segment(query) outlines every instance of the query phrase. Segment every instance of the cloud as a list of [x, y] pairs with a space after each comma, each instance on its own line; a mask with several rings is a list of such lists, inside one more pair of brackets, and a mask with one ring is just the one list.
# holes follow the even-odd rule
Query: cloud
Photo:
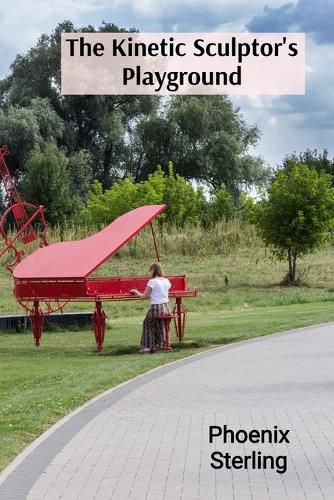
[[[235, 105], [240, 106], [242, 113], [247, 123], [252, 124], [256, 123], [261, 131], [261, 138], [259, 144], [250, 151], [256, 155], [260, 155], [268, 162], [272, 165], [279, 165], [286, 154], [303, 152], [307, 149], [322, 151], [327, 148], [330, 157], [334, 157], [333, 136], [333, 126], [330, 122], [328, 127], [325, 126], [325, 120], [323, 116], [317, 116], [325, 112], [322, 110], [306, 113], [302, 112], [284, 113], [279, 112], [281, 108], [285, 103], [285, 97], [275, 98], [267, 96], [263, 97], [256, 97], [256, 100], [250, 96], [233, 97], [233, 101]], [[323, 124], [323, 128], [318, 126], [319, 122]]]
[[[334, 62], [333, 53], [334, 31], [331, 25], [334, 14], [334, 2], [330, 0], [320, 0], [316, 3], [312, 0], [299, 0], [295, 2], [287, 2], [275, 7], [265, 7], [262, 14], [255, 16], [245, 25], [250, 32], [306, 32], [306, 60], [307, 64], [306, 79], [306, 91], [305, 96], [282, 96], [274, 98], [261, 98], [256, 102], [247, 97], [239, 101], [246, 118], [255, 120], [263, 132], [262, 140], [259, 150], [263, 152], [264, 157], [274, 159], [278, 163], [278, 152], [281, 151], [281, 158], [287, 153], [294, 151], [304, 151], [308, 148], [321, 150], [325, 148], [329, 150], [330, 154], [334, 154], [333, 138], [334, 126]], [[275, 138], [272, 137], [273, 131]]]
[[334, 43], [334, 31], [333, 26], [334, 8], [334, 4], [333, 0], [319, 0], [316, 2], [313, 0], [298, 0], [296, 3], [290, 2], [275, 8], [265, 7], [262, 14], [253, 17], [251, 21], [247, 23], [246, 27], [251, 32], [305, 32], [310, 34], [317, 43], [322, 44]]
[[[207, 32], [217, 31], [217, 26], [224, 26], [232, 23], [236, 27], [241, 25], [244, 27], [247, 20], [263, 7], [265, 0], [252, 0], [252, 2], [248, 2], [244, 0], [230, 0], [222, 2], [221, 0], [207, 0], [204, 5], [200, 0], [183, 0], [182, 6], [178, 0], [144, 0], [140, 1], [136, 0], [114, 0], [108, 11], [111, 16], [114, 16], [124, 24], [137, 26], [143, 31], [175, 31], [175, 27], [180, 32]], [[281, 5], [281, 0], [270, 0], [271, 5], [275, 7]]]
[[309, 149], [328, 150], [330, 155], [334, 157], [334, 146], [333, 142], [334, 130], [334, 70], [332, 45], [316, 44], [313, 40], [308, 40], [307, 47], [308, 62], [311, 69], [307, 72], [306, 91], [305, 96], [279, 96], [275, 97], [265, 96], [244, 96], [232, 99], [236, 105], [240, 106], [242, 114], [249, 123], [256, 123], [262, 132], [261, 142], [254, 152], [261, 155], [273, 164], [279, 164], [285, 155], [294, 151], [300, 152]]
[[[254, 0], [250, 1], [242, 0], [227, 1], [215, 0], [206, 0], [205, 7], [197, 0], [183, 0], [181, 9], [179, 0], [147, 0], [143, 3], [136, 0], [119, 0], [110, 10], [110, 16], [121, 20], [122, 25], [133, 25], [139, 27], [141, 31], [203, 31], [242, 32], [246, 29], [255, 32], [273, 32], [302, 31], [311, 32], [313, 37], [307, 36], [307, 87], [305, 96], [257, 97], [233, 98], [234, 103], [241, 106], [241, 111], [249, 123], [257, 123], [263, 134], [260, 146], [254, 151], [262, 153], [267, 160], [274, 164], [279, 162], [286, 153], [296, 150], [301, 151], [307, 148], [329, 149], [332, 142], [332, 118], [334, 110], [334, 101], [331, 88], [334, 77], [332, 52], [324, 42], [330, 37], [332, 32], [325, 34], [323, 30], [328, 31], [328, 16], [334, 9], [328, 0], [321, 0], [317, 3], [311, 0], [283, 1]], [[270, 5], [263, 9], [264, 4]]]
[[282, 96], [272, 101], [272, 110], [275, 114], [287, 116], [292, 121], [301, 128], [317, 128], [317, 130], [326, 129], [334, 130], [334, 122], [333, 118], [334, 114], [334, 75], [333, 54], [331, 45], [318, 45], [310, 40], [308, 44], [308, 58], [310, 69], [307, 73], [306, 78], [306, 92], [305, 96]]
[[[112, 22], [126, 28], [134, 27], [147, 32], [169, 31], [173, 32], [230, 31], [244, 31], [244, 25], [249, 18], [262, 9], [264, 0], [254, 0], [250, 2], [243, 0], [230, 0], [222, 2], [218, 0], [207, 0], [204, 5], [198, 0], [184, 0], [181, 8], [179, 0], [115, 0], [111, 2], [107, 0], [52, 0], [46, 4], [45, 0], [0, 0], [1, 6], [0, 20], [1, 24], [0, 41], [2, 52], [0, 63], [0, 78], [6, 75], [9, 65], [14, 59], [17, 53], [23, 53], [33, 46], [42, 33], [49, 32], [60, 22], [68, 19], [78, 26], [82, 26], [90, 24], [97, 26], [104, 20]], [[281, 0], [270, 0], [270, 6], [275, 7], [281, 5]]]
[[14, 2], [10, 0], [1, 0], [1, 6], [0, 21], [1, 25], [0, 36], [1, 55], [0, 68], [0, 77], [6, 75], [9, 65], [14, 59], [17, 53], [26, 52], [30, 47], [34, 45], [42, 33], [49, 32], [56, 27], [56, 25], [66, 19], [70, 19], [74, 22], [79, 22], [82, 16], [98, 12], [102, 12], [109, 4], [108, 0], [54, 0], [47, 3], [43, 0], [17, 0]]

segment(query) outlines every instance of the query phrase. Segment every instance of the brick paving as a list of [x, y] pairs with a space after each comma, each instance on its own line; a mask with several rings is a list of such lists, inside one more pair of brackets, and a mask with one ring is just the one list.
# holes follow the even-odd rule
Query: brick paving
[[[270, 336], [215, 350], [156, 371], [113, 392], [85, 409], [50, 436], [25, 459], [2, 484], [0, 475], [0, 500], [39, 500], [110, 499], [157, 500], [270, 499], [275, 500], [334, 499], [334, 325], [323, 325]], [[212, 452], [217, 450], [244, 457], [254, 450], [266, 456], [287, 456], [287, 471], [281, 475], [275, 469], [213, 469], [210, 465]], [[224, 426], [234, 430], [289, 429], [290, 444], [223, 443], [218, 437], [211, 445], [208, 438], [209, 425]]]

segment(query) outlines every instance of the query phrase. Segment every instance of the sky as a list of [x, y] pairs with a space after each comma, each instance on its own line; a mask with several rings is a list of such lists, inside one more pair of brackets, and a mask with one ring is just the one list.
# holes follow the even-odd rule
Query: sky
[[280, 0], [196, 0], [88, 0], [0, 0], [0, 77], [6, 76], [17, 53], [24, 53], [35, 44], [41, 33], [50, 32], [60, 22], [68, 18], [77, 26], [91, 25], [98, 26], [102, 20], [127, 28], [134, 27], [144, 32], [306, 32], [306, 94], [302, 96], [248, 96], [232, 97], [248, 124], [256, 124], [261, 132], [260, 142], [251, 152], [264, 158], [267, 163], [273, 166], [280, 164], [285, 155], [295, 151], [299, 153], [308, 149], [328, 150], [330, 157], [334, 156], [334, 32], [332, 24], [334, 17], [334, 0], [298, 0], [285, 2]]

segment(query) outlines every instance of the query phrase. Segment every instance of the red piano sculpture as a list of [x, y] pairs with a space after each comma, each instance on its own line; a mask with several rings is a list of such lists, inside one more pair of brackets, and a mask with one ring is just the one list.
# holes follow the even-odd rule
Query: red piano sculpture
[[[12, 272], [14, 280], [14, 293], [18, 302], [29, 312], [35, 343], [39, 347], [45, 315], [62, 309], [69, 302], [88, 301], [95, 302], [95, 310], [92, 316], [92, 322], [98, 351], [102, 352], [104, 342], [106, 319], [102, 306], [102, 301], [125, 300], [139, 300], [129, 292], [134, 288], [144, 292], [149, 277], [92, 277], [93, 273], [146, 226], [150, 224], [158, 261], [159, 257], [152, 220], [167, 208], [167, 205], [150, 205], [137, 208], [121, 216], [98, 233], [83, 240], [53, 243], [49, 245], [46, 238], [47, 226], [44, 219], [43, 208], [22, 202], [12, 184], [10, 189], [6, 191], [6, 200], [9, 205], [0, 222], [0, 230], [5, 242], [5, 247], [0, 253], [0, 257], [8, 250], [14, 251], [14, 261], [5, 266]], [[188, 290], [186, 275], [178, 276], [167, 276], [171, 283], [170, 297], [175, 298], [175, 305], [173, 313], [177, 339], [182, 340], [185, 328], [186, 311], [182, 303], [182, 298], [196, 296], [196, 290]], [[37, 219], [42, 230], [40, 248], [22, 260], [24, 252], [16, 249], [15, 244], [18, 239], [24, 244], [30, 243], [38, 237], [32, 225]], [[8, 215], [11, 213], [17, 227], [17, 234], [11, 238], [7, 236], [5, 228]], [[0, 153], [0, 172], [2, 179], [9, 174], [4, 157], [7, 149], [1, 148]]]

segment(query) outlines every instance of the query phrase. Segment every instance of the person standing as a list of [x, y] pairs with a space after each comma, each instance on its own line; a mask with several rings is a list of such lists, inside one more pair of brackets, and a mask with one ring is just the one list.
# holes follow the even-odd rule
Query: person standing
[[148, 282], [145, 291], [142, 293], [135, 289], [130, 290], [130, 292], [142, 299], [150, 299], [151, 304], [144, 320], [139, 352], [144, 353], [152, 353], [164, 346], [165, 338], [165, 332], [164, 321], [157, 318], [158, 316], [171, 314], [168, 296], [171, 285], [170, 281], [165, 277], [160, 263], [156, 262], [149, 267], [150, 279]]

